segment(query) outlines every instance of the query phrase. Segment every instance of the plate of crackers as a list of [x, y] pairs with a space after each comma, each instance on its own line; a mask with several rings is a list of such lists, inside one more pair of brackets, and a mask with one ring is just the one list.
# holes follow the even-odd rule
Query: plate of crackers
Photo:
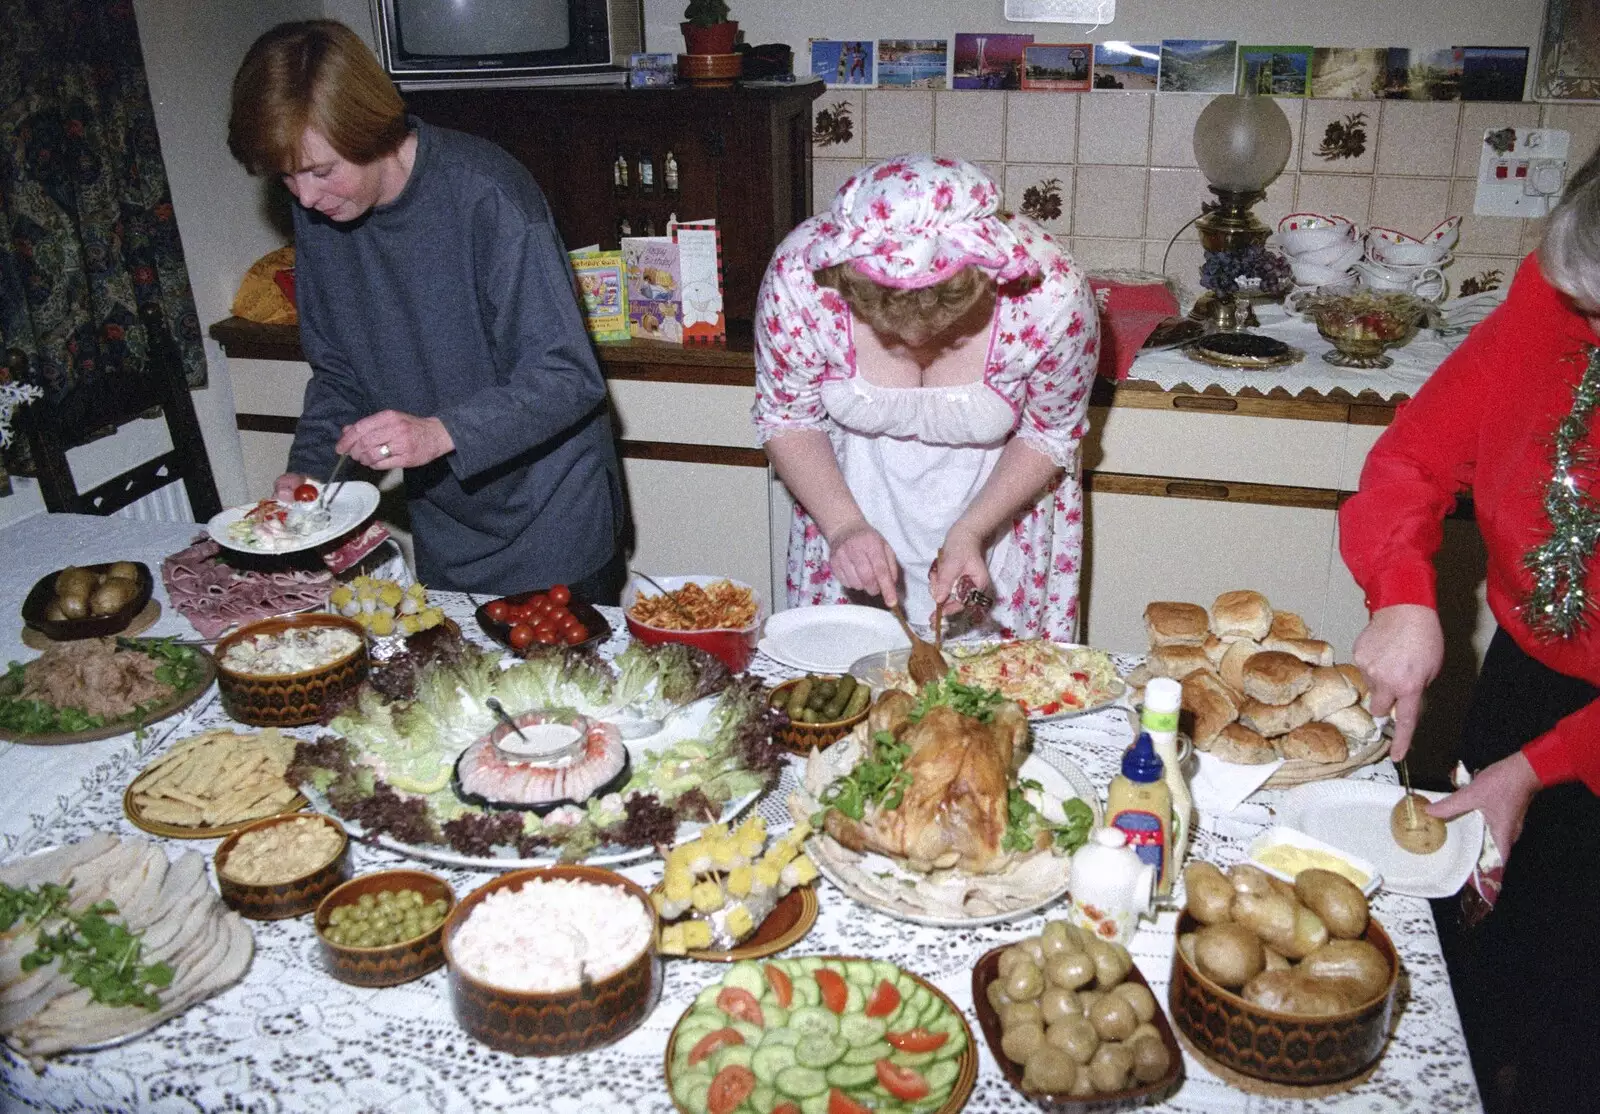
[[270, 728], [258, 734], [216, 729], [181, 741], [139, 774], [124, 792], [124, 812], [137, 828], [171, 838], [221, 838], [259, 819], [306, 808], [308, 800], [284, 778], [294, 753], [296, 740]]

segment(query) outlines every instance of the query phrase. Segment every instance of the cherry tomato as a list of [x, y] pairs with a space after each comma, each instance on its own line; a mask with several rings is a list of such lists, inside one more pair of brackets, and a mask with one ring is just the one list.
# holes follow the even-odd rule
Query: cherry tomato
[[319, 496], [318, 489], [310, 482], [298, 485], [293, 491], [293, 499], [298, 502], [315, 502]]
[[812, 973], [819, 990], [823, 1004], [834, 1013], [841, 1014], [845, 1011], [848, 995], [848, 988], [843, 977], [837, 971], [827, 968], [820, 968]]
[[551, 628], [547, 626], [541, 625], [532, 628], [534, 641], [542, 645], [556, 645], [560, 640], [559, 635]]
[[731, 1064], [719, 1071], [713, 1079], [706, 1100], [709, 1114], [730, 1114], [745, 1102], [756, 1087], [757, 1081], [751, 1069], [741, 1065]]
[[537, 615], [536, 610], [526, 603], [511, 605], [508, 614], [509, 621], [528, 623]]
[[900, 1006], [901, 996], [897, 988], [887, 980], [881, 980], [865, 1008], [865, 1012], [868, 1017], [888, 1017]]
[[579, 626], [578, 628], [563, 628], [560, 633], [560, 637], [566, 644], [576, 646], [588, 640], [588, 632]]
[[508, 635], [508, 640], [513, 648], [520, 650], [525, 648], [535, 640], [536, 632], [534, 628], [525, 623], [518, 622], [512, 626]]
[[895, 1097], [903, 1101], [914, 1102], [929, 1095], [930, 1088], [925, 1078], [912, 1068], [896, 1065], [885, 1059], [879, 1059], [875, 1065], [879, 1083]]
[[872, 1109], [855, 1101], [838, 1089], [830, 1090], [827, 1110], [829, 1114], [872, 1114]]
[[707, 1034], [696, 1043], [689, 1053], [688, 1062], [691, 1066], [697, 1064], [722, 1047], [744, 1044], [742, 1035], [730, 1027], [713, 1031]]
[[756, 997], [748, 991], [737, 987], [726, 987], [719, 994], [716, 1001], [717, 1007], [733, 1019], [745, 1021], [758, 1026], [764, 1026], [764, 1016]]
[[508, 622], [512, 609], [511, 605], [504, 599], [497, 599], [486, 604], [484, 608], [486, 617], [493, 622], [500, 623]]
[[949, 1039], [949, 1033], [932, 1032], [919, 1027], [904, 1031], [887, 1033], [884, 1038], [897, 1050], [913, 1053], [920, 1053], [933, 1051], [942, 1046]]
[[566, 585], [558, 584], [549, 589], [548, 595], [552, 602], [563, 607], [571, 601], [571, 594], [570, 590]]
[[786, 972], [772, 964], [766, 964], [764, 970], [766, 979], [780, 1006], [786, 1009], [790, 1006], [793, 996], [792, 982]]
[[548, 613], [552, 605], [548, 597], [542, 593], [535, 593], [528, 601], [528, 605], [539, 613], [544, 614]]

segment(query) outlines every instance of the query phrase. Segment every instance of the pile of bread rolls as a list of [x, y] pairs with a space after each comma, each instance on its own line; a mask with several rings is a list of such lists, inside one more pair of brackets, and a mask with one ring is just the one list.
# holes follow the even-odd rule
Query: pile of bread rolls
[[1376, 742], [1382, 731], [1364, 705], [1369, 693], [1365, 678], [1353, 664], [1335, 664], [1331, 644], [1313, 638], [1301, 617], [1291, 612], [1274, 612], [1266, 598], [1256, 591], [1223, 592], [1209, 609], [1187, 602], [1153, 602], [1143, 612], [1151, 647], [1147, 662], [1128, 679], [1133, 688], [1156, 676], [1179, 680], [1183, 690], [1183, 712], [1195, 747], [1228, 762], [1259, 765], [1281, 758], [1327, 764], [1345, 762], [1352, 752]]

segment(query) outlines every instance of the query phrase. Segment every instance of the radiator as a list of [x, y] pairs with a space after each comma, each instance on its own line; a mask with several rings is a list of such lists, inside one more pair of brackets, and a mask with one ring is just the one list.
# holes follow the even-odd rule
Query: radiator
[[183, 483], [176, 481], [151, 493], [117, 512], [114, 516], [143, 521], [195, 522], [195, 516], [192, 512]]

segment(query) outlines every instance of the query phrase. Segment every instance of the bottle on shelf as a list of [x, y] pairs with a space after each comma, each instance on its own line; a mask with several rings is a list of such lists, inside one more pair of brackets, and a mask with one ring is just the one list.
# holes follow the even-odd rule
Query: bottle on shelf
[[644, 194], [654, 194], [656, 184], [656, 173], [653, 155], [649, 151], [645, 151], [639, 156], [638, 165], [638, 187], [640, 192]]
[[626, 193], [629, 188], [629, 179], [630, 175], [628, 159], [619, 152], [613, 164], [613, 179], [615, 193]]
[[647, 215], [644, 224], [642, 234], [647, 237], [654, 237], [657, 233], [653, 217]]
[[631, 222], [625, 215], [618, 220], [617, 228], [619, 239], [623, 237], [630, 237], [634, 235]]
[[663, 162], [663, 182], [665, 192], [669, 195], [677, 195], [680, 187], [679, 168], [673, 150], [667, 150]]
[[1108, 790], [1107, 823], [1125, 832], [1129, 844], [1141, 860], [1155, 869], [1157, 890], [1170, 885], [1171, 858], [1168, 852], [1172, 812], [1170, 794], [1164, 778], [1164, 763], [1156, 753], [1150, 734], [1141, 732], [1136, 742], [1124, 755], [1120, 773], [1112, 779]]
[[1169, 895], [1175, 877], [1182, 869], [1192, 834], [1193, 799], [1179, 759], [1177, 737], [1183, 689], [1178, 681], [1168, 678], [1153, 678], [1146, 684], [1140, 716], [1140, 729], [1151, 736], [1153, 746], [1164, 767], [1164, 776], [1171, 802], [1171, 826], [1168, 850], [1169, 869], [1163, 872], [1158, 889], [1160, 896]]

